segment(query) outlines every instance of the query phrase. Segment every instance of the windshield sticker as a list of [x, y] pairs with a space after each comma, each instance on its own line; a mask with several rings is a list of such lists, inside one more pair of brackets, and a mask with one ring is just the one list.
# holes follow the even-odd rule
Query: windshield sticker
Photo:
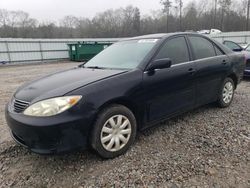
[[141, 39], [143, 40], [139, 40], [138, 43], [154, 43], [158, 41], [158, 39]]

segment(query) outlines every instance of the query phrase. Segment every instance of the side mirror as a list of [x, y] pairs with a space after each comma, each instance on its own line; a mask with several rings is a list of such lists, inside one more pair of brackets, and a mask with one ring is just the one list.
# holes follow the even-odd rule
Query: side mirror
[[161, 69], [170, 68], [172, 64], [172, 60], [168, 58], [163, 58], [165, 59], [158, 59], [153, 61], [150, 65], [148, 69], [150, 71], [156, 70], [157, 69]]

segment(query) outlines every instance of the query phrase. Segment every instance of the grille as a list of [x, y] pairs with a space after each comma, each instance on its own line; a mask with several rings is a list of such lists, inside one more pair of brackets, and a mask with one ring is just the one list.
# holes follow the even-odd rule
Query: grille
[[23, 112], [29, 105], [29, 102], [24, 101], [16, 99], [14, 99], [13, 102], [13, 106], [14, 112], [19, 113]]

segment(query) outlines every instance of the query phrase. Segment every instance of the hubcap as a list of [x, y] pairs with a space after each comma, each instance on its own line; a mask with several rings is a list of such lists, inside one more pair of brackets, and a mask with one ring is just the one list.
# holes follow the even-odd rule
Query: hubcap
[[233, 97], [233, 89], [234, 91], [233, 84], [231, 82], [227, 82], [224, 86], [223, 91], [223, 100], [226, 104], [230, 103]]
[[118, 151], [124, 147], [128, 142], [131, 135], [131, 124], [128, 118], [122, 115], [116, 115], [114, 116], [113, 116], [106, 121], [101, 131], [100, 139], [101, 139], [102, 146], [108, 151], [109, 151], [113, 152]]

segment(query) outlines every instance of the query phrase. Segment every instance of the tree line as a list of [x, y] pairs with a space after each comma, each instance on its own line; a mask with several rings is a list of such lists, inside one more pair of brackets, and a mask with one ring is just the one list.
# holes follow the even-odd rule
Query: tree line
[[70, 15], [63, 17], [58, 23], [52, 22], [42, 22], [30, 17], [28, 13], [21, 11], [9, 11], [4, 9], [0, 9], [0, 37], [4, 38], [8, 37], [17, 38], [74, 38], [119, 37], [128, 37], [153, 33], [160, 33], [192, 30], [195, 31], [214, 28], [219, 29], [224, 32], [235, 31], [241, 31], [248, 30], [249, 15], [249, 0], [195, 0], [188, 2], [190, 3], [183, 4], [183, 0], [161, 0], [162, 9], [153, 11], [150, 14], [142, 15], [139, 9], [131, 5], [124, 8], [106, 10], [106, 11], [97, 14], [92, 19], [84, 17], [77, 17]]

